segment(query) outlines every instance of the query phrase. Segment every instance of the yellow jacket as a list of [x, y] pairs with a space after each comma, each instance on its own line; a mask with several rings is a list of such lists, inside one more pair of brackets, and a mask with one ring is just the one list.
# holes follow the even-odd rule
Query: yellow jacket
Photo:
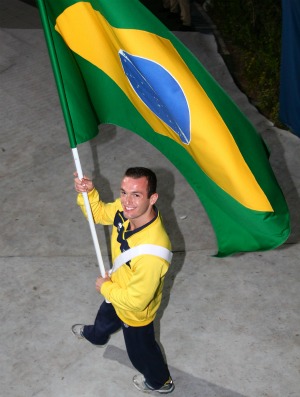
[[[122, 321], [131, 326], [143, 326], [152, 322], [161, 303], [164, 278], [169, 266], [168, 262], [157, 256], [144, 254], [134, 258], [130, 262], [130, 267], [126, 264], [122, 265], [117, 271], [112, 274], [111, 281], [106, 282], [102, 285], [101, 292], [106, 299], [113, 304], [117, 314]], [[152, 244], [164, 247], [171, 250], [171, 244], [168, 236], [164, 228], [160, 214], [158, 211], [156, 218], [143, 227], [127, 233], [129, 222], [123, 216], [121, 203], [119, 199], [111, 203], [103, 203], [100, 199], [96, 188], [88, 194], [88, 195], [95, 223], [99, 223], [105, 225], [112, 225], [111, 247], [112, 259], [113, 262], [121, 253], [120, 244], [117, 240], [119, 233], [118, 228], [121, 229], [122, 236], [128, 244], [129, 248], [144, 244]], [[86, 216], [83, 198], [79, 193], [77, 202]]]

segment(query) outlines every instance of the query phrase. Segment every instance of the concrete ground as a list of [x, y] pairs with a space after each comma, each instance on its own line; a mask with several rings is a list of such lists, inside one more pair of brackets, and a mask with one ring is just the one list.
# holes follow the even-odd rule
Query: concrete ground
[[[76, 195], [73, 189], [73, 162], [37, 10], [29, 5], [15, 0], [0, 0], [0, 59], [1, 125], [0, 188], [1, 196], [0, 239], [1, 355], [0, 387], [2, 397], [64, 397], [110, 396], [134, 397], [142, 394], [132, 386], [131, 379], [135, 372], [127, 357], [121, 332], [114, 335], [106, 349], [99, 349], [73, 337], [69, 328], [76, 322], [89, 323], [93, 321], [101, 298], [93, 286], [99, 271], [88, 226], [75, 203]], [[109, 200], [118, 194], [119, 182], [125, 168], [136, 164], [152, 167], [159, 176], [160, 207], [175, 250], [174, 259], [166, 284], [164, 299], [156, 324], [158, 338], [163, 346], [176, 387], [173, 397], [300, 397], [300, 304], [299, 300], [300, 280], [300, 205], [300, 140], [289, 132], [277, 129], [256, 110], [236, 87], [217, 49], [215, 38], [201, 18], [196, 22], [197, 32], [176, 32], [238, 104], [263, 136], [271, 151], [271, 162], [287, 200], [292, 215], [292, 235], [284, 246], [269, 252], [244, 254], [218, 260], [212, 256], [216, 250], [214, 234], [203, 208], [192, 190], [173, 165], [154, 148], [134, 134], [115, 126], [102, 126], [99, 136], [92, 142], [80, 146], [79, 151], [85, 173], [94, 177], [104, 199]], [[105, 264], [109, 266], [107, 229], [98, 226], [97, 230]]]

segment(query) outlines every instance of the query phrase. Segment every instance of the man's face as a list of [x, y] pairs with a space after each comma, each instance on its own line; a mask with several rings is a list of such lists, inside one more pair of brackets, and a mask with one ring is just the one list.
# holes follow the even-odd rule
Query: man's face
[[137, 228], [150, 221], [149, 217], [151, 216], [152, 212], [152, 206], [156, 203], [158, 196], [156, 192], [148, 199], [148, 182], [146, 177], [142, 177], [137, 179], [125, 176], [121, 183], [120, 196], [124, 214], [126, 218], [135, 223]]

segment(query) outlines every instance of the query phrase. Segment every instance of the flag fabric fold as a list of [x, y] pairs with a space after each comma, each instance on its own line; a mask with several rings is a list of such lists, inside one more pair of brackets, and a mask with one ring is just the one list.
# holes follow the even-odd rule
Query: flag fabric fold
[[72, 148], [95, 137], [100, 123], [112, 123], [132, 131], [151, 143], [167, 157], [183, 175], [195, 191], [208, 214], [216, 235], [218, 246], [217, 256], [225, 256], [238, 252], [268, 250], [277, 247], [286, 241], [290, 233], [289, 214], [286, 202], [269, 163], [267, 151], [263, 141], [250, 122], [190, 51], [155, 17], [137, 0], [95, 0], [85, 1], [63, 0], [37, 0], [70, 142]]

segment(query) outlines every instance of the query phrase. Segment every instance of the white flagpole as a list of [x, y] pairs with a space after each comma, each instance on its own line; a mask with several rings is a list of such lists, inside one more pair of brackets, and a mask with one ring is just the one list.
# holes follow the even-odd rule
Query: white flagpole
[[[105, 278], [105, 269], [99, 244], [98, 238], [96, 232], [95, 226], [89, 201], [87, 192], [82, 192], [83, 196], [89, 224], [95, 249], [99, 267], [101, 276]], [[72, 151], [76, 169], [79, 179], [83, 179], [83, 174], [77, 148], [72, 148]]]

